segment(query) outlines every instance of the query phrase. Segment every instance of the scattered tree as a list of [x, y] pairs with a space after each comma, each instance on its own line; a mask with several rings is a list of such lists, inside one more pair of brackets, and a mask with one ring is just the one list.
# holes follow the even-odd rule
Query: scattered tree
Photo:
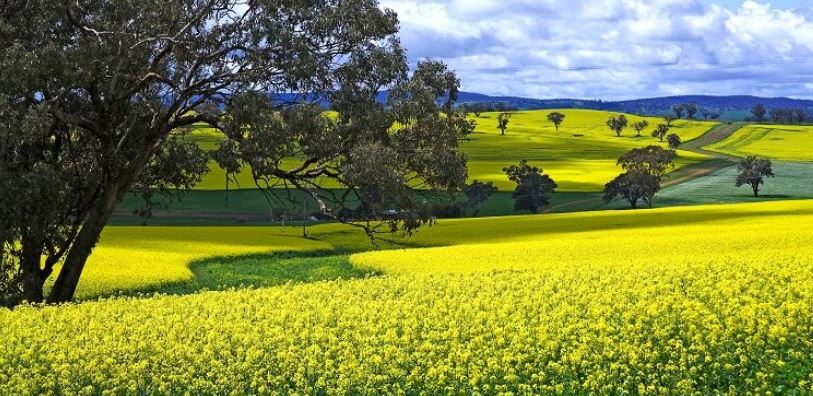
[[617, 116], [610, 116], [606, 124], [616, 135], [617, 137], [621, 137], [622, 131], [628, 126], [628, 120], [625, 115], [622, 114]]
[[540, 208], [549, 204], [550, 197], [558, 186], [552, 179], [539, 168], [528, 164], [526, 160], [522, 160], [519, 165], [513, 165], [503, 169], [505, 173], [511, 181], [518, 185], [512, 195], [514, 199], [514, 207], [516, 211], [528, 210], [532, 213], [537, 214]]
[[672, 127], [673, 122], [677, 119], [673, 116], [669, 115], [665, 116], [664, 115], [664, 120], [666, 123], [665, 125], [668, 127]]
[[761, 159], [754, 156], [749, 156], [741, 161], [738, 166], [738, 175], [736, 181], [736, 187], [740, 187], [744, 185], [748, 185], [752, 188], [754, 197], [758, 197], [759, 193], [760, 187], [764, 182], [765, 177], [773, 177], [775, 176], [772, 170], [772, 162], [768, 159]]
[[672, 111], [676, 119], [680, 119], [684, 116], [683, 115], [686, 110], [685, 104], [679, 104], [681, 105], [676, 105], [672, 106]]
[[[472, 131], [473, 124], [453, 110], [460, 82], [441, 62], [421, 61], [410, 78], [405, 53], [396, 35], [399, 21], [393, 12], [380, 8], [375, 0], [311, 2], [287, 2], [218, 0], [183, 2], [156, 0], [127, 1], [25, 1], [0, 11], [0, 57], [3, 61], [0, 86], [0, 273], [11, 274], [11, 287], [3, 286], [3, 301], [43, 302], [43, 284], [57, 272], [47, 302], [58, 303], [72, 300], [86, 262], [118, 202], [131, 190], [145, 197], [148, 214], [153, 194], [191, 188], [201, 179], [210, 157], [182, 135], [194, 126], [204, 124], [225, 134], [216, 159], [230, 171], [250, 167], [256, 182], [269, 197], [278, 198], [272, 187], [290, 186], [315, 199], [323, 216], [358, 226], [372, 236], [380, 232], [410, 232], [432, 220], [424, 200], [416, 195], [424, 192], [454, 192], [464, 185], [467, 176], [465, 156], [458, 151], [458, 142]], [[277, 98], [290, 91], [310, 93], [294, 104]], [[328, 117], [315, 102], [329, 100], [338, 116]], [[330, 178], [344, 187], [342, 195], [320, 184]], [[382, 105], [377, 99], [381, 89], [390, 89], [388, 103]], [[363, 208], [345, 218], [349, 204]], [[282, 158], [301, 158], [290, 168]]]
[[700, 113], [704, 120], [709, 120], [712, 113], [712, 111], [708, 109], [704, 108], [703, 108]]
[[505, 135], [505, 133], [508, 127], [509, 121], [512, 116], [512, 114], [504, 112], [498, 115], [498, 127], [501, 131], [501, 135]]
[[753, 116], [754, 121], [760, 122], [764, 122], [765, 121], [765, 117], [767, 113], [765, 106], [762, 104], [757, 104], [752, 108], [751, 112]]
[[608, 203], [618, 197], [626, 199], [634, 210], [638, 207], [638, 201], [642, 200], [651, 207], [654, 196], [660, 189], [662, 179], [666, 174], [668, 170], [674, 167], [675, 151], [667, 150], [659, 146], [650, 146], [631, 150], [620, 157], [617, 163], [625, 171], [620, 175], [605, 185], [603, 200]]
[[463, 194], [468, 198], [464, 204], [465, 207], [473, 210], [473, 217], [478, 217], [482, 204], [487, 201], [490, 197], [492, 195], [498, 191], [497, 187], [491, 182], [484, 183], [474, 179], [471, 184], [466, 185], [462, 190]]
[[640, 137], [641, 137], [641, 135], [642, 131], [646, 129], [649, 125], [648, 121], [646, 120], [642, 120], [633, 124], [633, 127], [636, 131], [637, 135], [635, 136]]
[[670, 127], [664, 124], [659, 124], [656, 128], [652, 133], [652, 136], [657, 138], [662, 142], [666, 136], [670, 129]]
[[627, 200], [633, 209], [638, 209], [638, 202], [643, 199], [647, 203], [647, 198], [655, 195], [659, 189], [659, 183], [656, 177], [648, 174], [636, 171], [631, 171], [623, 173], [605, 185], [603, 199], [606, 204], [617, 198], [621, 198]]
[[547, 115], [547, 119], [555, 125], [556, 132], [560, 131], [559, 130], [559, 126], [561, 125], [565, 118], [565, 114], [558, 112], [553, 112]]
[[673, 150], [677, 150], [682, 143], [682, 140], [679, 135], [673, 133], [668, 135], [666, 139], [668, 143], [669, 148]]
[[683, 105], [685, 111], [689, 120], [693, 120], [695, 116], [698, 112], [699, 110], [699, 106], [695, 103], [691, 102]]

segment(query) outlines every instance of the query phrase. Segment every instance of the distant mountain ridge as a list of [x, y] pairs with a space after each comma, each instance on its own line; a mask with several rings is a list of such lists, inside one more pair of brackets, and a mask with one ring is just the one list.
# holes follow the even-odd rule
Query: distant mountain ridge
[[786, 98], [769, 98], [744, 95], [722, 96], [700, 95], [690, 95], [650, 98], [619, 101], [588, 100], [578, 99], [536, 99], [507, 96], [492, 96], [468, 92], [461, 92], [457, 103], [500, 103], [523, 110], [562, 108], [578, 108], [646, 114], [661, 114], [669, 112], [672, 105], [693, 102], [702, 107], [725, 113], [747, 112], [757, 104], [764, 104], [768, 109], [779, 108], [801, 108], [813, 111], [813, 100]]
[[[509, 96], [494, 96], [471, 92], [461, 91], [457, 101], [457, 105], [484, 103], [501, 104], [508, 108], [523, 110], [566, 108], [588, 109], [629, 113], [636, 114], [659, 115], [670, 113], [672, 105], [692, 102], [697, 104], [701, 107], [721, 113], [724, 120], [742, 120], [750, 114], [750, 110], [757, 104], [763, 104], [767, 109], [786, 108], [801, 108], [813, 113], [813, 100], [797, 99], [780, 97], [770, 98], [745, 95], [722, 96], [702, 95], [689, 95], [649, 98], [618, 101], [612, 101], [564, 98], [560, 99], [539, 99]], [[276, 99], [288, 102], [297, 102], [302, 100], [302, 94], [277, 94]], [[306, 100], [315, 101], [325, 108], [330, 107], [330, 103], [324, 100], [320, 100], [306, 95]], [[383, 91], [378, 94], [378, 100], [383, 103], [387, 101], [388, 91]]]

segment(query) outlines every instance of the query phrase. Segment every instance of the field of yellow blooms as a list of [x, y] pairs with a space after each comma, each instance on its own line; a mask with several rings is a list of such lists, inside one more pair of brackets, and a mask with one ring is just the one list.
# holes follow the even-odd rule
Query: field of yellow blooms
[[[117, 298], [51, 308], [25, 307], [0, 313], [0, 394], [155, 394], [178, 393], [205, 394], [441, 394], [550, 393], [756, 394], [813, 393], [813, 201], [790, 202], [691, 207], [635, 212], [626, 211], [445, 221], [417, 235], [416, 243], [438, 247], [362, 253], [350, 257], [355, 266], [372, 269], [381, 276], [267, 288], [144, 298]], [[347, 236], [339, 226], [327, 225], [313, 231], [327, 245]]]

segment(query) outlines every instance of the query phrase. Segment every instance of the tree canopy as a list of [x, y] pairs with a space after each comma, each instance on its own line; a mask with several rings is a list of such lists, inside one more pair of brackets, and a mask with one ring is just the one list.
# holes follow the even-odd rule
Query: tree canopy
[[547, 115], [547, 119], [554, 124], [556, 131], [558, 132], [560, 126], [566, 117], [566, 115], [562, 113], [558, 112], [552, 112]]
[[763, 184], [766, 177], [773, 177], [775, 176], [772, 169], [772, 162], [768, 159], [761, 159], [754, 156], [750, 156], [743, 159], [738, 165], [738, 174], [736, 180], [736, 187], [740, 187], [744, 185], [749, 185], [752, 189], [754, 197], [758, 197], [760, 189]]
[[610, 116], [606, 124], [616, 135], [618, 137], [620, 137], [623, 130], [627, 127], [628, 123], [628, 118], [622, 114], [617, 116]]
[[[467, 177], [465, 156], [458, 151], [458, 141], [472, 131], [474, 125], [453, 110], [460, 82], [442, 63], [422, 61], [411, 76], [397, 35], [398, 20], [392, 11], [380, 8], [375, 0], [278, 2], [267, 0], [191, 0], [179, 3], [160, 0], [107, 1], [87, 0], [72, 2], [35, 0], [14, 2], [0, 11], [0, 194], [5, 195], [0, 202], [0, 272], [5, 278], [2, 294], [12, 300], [44, 301], [43, 284], [59, 268], [47, 302], [71, 300], [87, 259], [118, 202], [131, 190], [146, 198], [144, 213], [149, 214], [151, 196], [193, 187], [201, 178], [210, 157], [182, 136], [196, 125], [205, 125], [222, 132], [225, 140], [212, 156], [230, 174], [248, 168], [263, 191], [276, 187], [296, 188], [315, 198], [326, 216], [361, 227], [370, 234], [400, 230], [409, 233], [432, 219], [419, 191], [452, 193], [462, 187]], [[329, 100], [337, 116], [328, 116], [314, 104]], [[331, 180], [344, 187], [341, 193], [323, 188], [321, 180]], [[388, 104], [378, 103], [375, 98], [381, 89], [390, 89]], [[299, 101], [283, 101], [281, 93], [303, 92]]]
[[492, 195], [498, 191], [497, 187], [495, 186], [493, 182], [487, 182], [485, 183], [478, 180], [474, 180], [462, 189], [463, 194], [467, 197], [464, 206], [474, 211], [473, 216], [478, 217], [482, 204], [486, 202]]
[[558, 186], [549, 175], [545, 174], [542, 169], [528, 164], [527, 160], [523, 160], [517, 165], [512, 165], [503, 169], [509, 179], [518, 185], [512, 195], [515, 201], [514, 208], [518, 211], [527, 210], [534, 214], [538, 213], [540, 208], [549, 204], [550, 198]]
[[628, 201], [633, 209], [637, 209], [639, 200], [643, 200], [648, 206], [652, 207], [652, 200], [661, 187], [662, 178], [667, 174], [668, 170], [674, 167], [675, 151], [667, 150], [659, 146], [649, 146], [633, 149], [623, 155], [618, 159], [617, 164], [625, 171], [605, 185], [603, 200], [608, 203], [619, 197]]

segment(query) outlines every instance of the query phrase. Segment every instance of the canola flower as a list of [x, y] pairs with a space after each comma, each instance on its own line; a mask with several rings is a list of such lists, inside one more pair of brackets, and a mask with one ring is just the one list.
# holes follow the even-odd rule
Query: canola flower
[[129, 292], [153, 288], [163, 284], [188, 281], [194, 276], [188, 267], [192, 262], [214, 256], [231, 256], [282, 251], [306, 251], [332, 248], [330, 244], [300, 238], [298, 230], [275, 227], [108, 227], [103, 233], [100, 244], [94, 251], [87, 264], [78, 288], [78, 298], [88, 298], [118, 292]]
[[[421, 249], [363, 253], [352, 257], [353, 263], [383, 272], [383, 277], [145, 299], [122, 298], [47, 308], [26, 307], [0, 313], [0, 394], [437, 394], [741, 394], [813, 393], [813, 251], [813, 201], [627, 212], [464, 220], [444, 223], [418, 236], [425, 243], [459, 245]], [[339, 229], [329, 225], [322, 233]]]

